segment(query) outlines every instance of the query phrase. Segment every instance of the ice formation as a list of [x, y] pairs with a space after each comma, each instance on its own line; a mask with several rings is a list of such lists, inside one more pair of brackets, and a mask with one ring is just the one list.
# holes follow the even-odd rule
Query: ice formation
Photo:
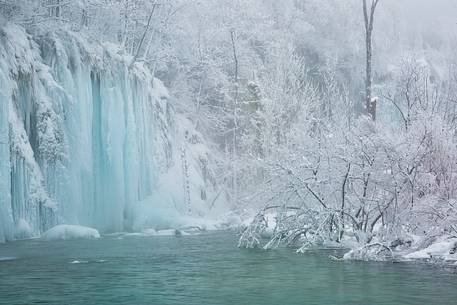
[[[0, 32], [0, 241], [39, 235], [55, 225], [62, 223], [89, 226], [104, 232], [135, 230], [158, 225], [164, 227], [181, 215], [202, 217], [208, 212], [215, 184], [207, 173], [203, 173], [201, 164], [206, 164], [204, 144], [189, 142], [187, 131], [175, 123], [175, 115], [165, 86], [140, 63], [131, 64], [131, 59], [120, 54], [114, 45], [91, 44], [70, 32], [63, 31], [30, 36], [21, 27], [6, 25]], [[185, 155], [189, 173], [183, 173], [181, 155], [183, 149], [189, 150], [190, 154]], [[182, 188], [183, 176], [191, 188], [189, 197]], [[191, 134], [199, 134], [191, 130]]]

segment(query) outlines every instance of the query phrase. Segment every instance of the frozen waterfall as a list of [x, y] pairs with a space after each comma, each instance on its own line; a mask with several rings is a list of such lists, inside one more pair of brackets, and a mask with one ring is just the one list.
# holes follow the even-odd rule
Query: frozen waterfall
[[[0, 241], [35, 236], [58, 223], [80, 224], [96, 228], [102, 232], [129, 230], [157, 220], [157, 213], [171, 214], [189, 210], [181, 193], [182, 186], [176, 187], [178, 193], [163, 199], [161, 194], [171, 191], [172, 185], [182, 183], [182, 174], [179, 170], [179, 153], [173, 152], [180, 134], [175, 132], [174, 115], [165, 88], [148, 70], [138, 63], [131, 65], [127, 58], [118, 54], [114, 46], [92, 45], [68, 32], [32, 37], [16, 26], [7, 26], [0, 32]], [[199, 193], [210, 184], [194, 168], [193, 181], [194, 192]], [[197, 209], [204, 210], [206, 198], [197, 198]], [[179, 176], [171, 183], [170, 176]], [[146, 210], [137, 210], [146, 205]]]

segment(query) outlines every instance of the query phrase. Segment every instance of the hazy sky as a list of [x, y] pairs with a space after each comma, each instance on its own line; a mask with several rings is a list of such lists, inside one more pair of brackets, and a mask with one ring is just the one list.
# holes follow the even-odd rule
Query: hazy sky
[[418, 30], [440, 32], [447, 32], [448, 35], [455, 35], [455, 30], [457, 30], [457, 0], [381, 0], [380, 5], [379, 16], [383, 19], [390, 16], [396, 16], [403, 27], [409, 30]]

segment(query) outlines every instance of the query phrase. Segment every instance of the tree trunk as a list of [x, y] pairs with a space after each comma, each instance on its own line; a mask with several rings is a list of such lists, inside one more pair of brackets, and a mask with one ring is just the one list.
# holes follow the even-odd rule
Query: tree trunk
[[239, 68], [237, 52], [236, 45], [235, 31], [231, 29], [230, 34], [233, 54], [234, 66], [234, 78], [235, 92], [233, 110], [233, 121], [234, 125], [233, 132], [233, 155], [232, 159], [233, 165], [233, 202], [236, 206], [238, 202], [238, 183], [236, 159], [237, 157], [237, 141], [238, 123], [237, 119], [238, 89], [238, 78]]
[[372, 97], [372, 36], [374, 21], [374, 16], [376, 8], [380, 0], [373, 0], [369, 11], [367, 5], [367, 0], [363, 0], [363, 9], [365, 25], [365, 32], [366, 54], [366, 71], [365, 94], [365, 109], [366, 113], [372, 120], [376, 120], [376, 108], [377, 100]]

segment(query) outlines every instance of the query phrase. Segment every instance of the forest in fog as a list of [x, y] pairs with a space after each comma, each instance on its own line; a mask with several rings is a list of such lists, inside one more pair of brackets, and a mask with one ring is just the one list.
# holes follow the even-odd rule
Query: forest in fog
[[[59, 223], [90, 225], [103, 231], [140, 230], [154, 223], [155, 206], [148, 203], [166, 199], [153, 190], [167, 185], [161, 192], [178, 194], [163, 205], [177, 207], [178, 213], [190, 218], [224, 217], [224, 225], [240, 227], [239, 247], [273, 248], [286, 245], [304, 250], [317, 245], [341, 245], [354, 249], [344, 257], [383, 260], [400, 253], [411, 258], [438, 256], [445, 259], [457, 253], [457, 16], [457, 1], [451, 0], [77, 0], [0, 0], [0, 104], [0, 188], [14, 190], [0, 202], [0, 241], [40, 233]], [[83, 99], [79, 92], [86, 86], [99, 88], [102, 103], [119, 100], [116, 106], [86, 111], [78, 106]], [[72, 155], [81, 142], [88, 147], [87, 160]], [[88, 191], [80, 177], [90, 172], [96, 186]], [[98, 196], [93, 192], [110, 192], [111, 188], [126, 190], [111, 197]], [[93, 118], [85, 120], [85, 113], [92, 117], [97, 110], [102, 122], [98, 128]], [[77, 186], [70, 195], [63, 182]], [[33, 74], [42, 75], [32, 81], [21, 81]], [[106, 202], [93, 210], [90, 202]], [[99, 167], [99, 173], [79, 168]], [[27, 108], [20, 100], [34, 100]], [[76, 136], [86, 126], [87, 136]], [[56, 52], [49, 55], [45, 49], [51, 46]], [[87, 97], [96, 100], [92, 88]]]

